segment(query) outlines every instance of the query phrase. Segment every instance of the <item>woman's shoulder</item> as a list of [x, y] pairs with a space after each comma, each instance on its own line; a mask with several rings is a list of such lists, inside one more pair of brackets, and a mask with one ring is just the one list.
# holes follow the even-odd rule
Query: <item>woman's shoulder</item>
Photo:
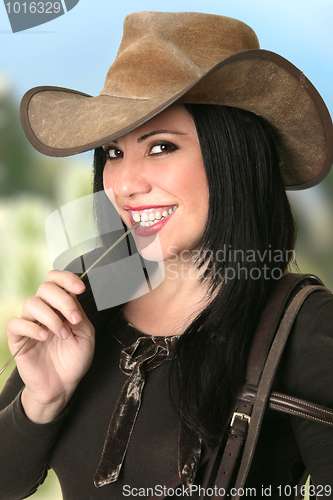
[[318, 290], [309, 295], [303, 304], [293, 326], [285, 351], [283, 373], [284, 384], [289, 394], [327, 406], [333, 407], [333, 391], [329, 388], [333, 387], [333, 372], [332, 368], [333, 350], [333, 294], [326, 290]]
[[291, 344], [299, 351], [302, 347], [311, 345], [315, 348], [322, 349], [327, 342], [329, 347], [333, 347], [333, 324], [333, 294], [327, 289], [317, 290], [309, 295], [303, 304], [296, 318], [292, 331], [291, 340]]

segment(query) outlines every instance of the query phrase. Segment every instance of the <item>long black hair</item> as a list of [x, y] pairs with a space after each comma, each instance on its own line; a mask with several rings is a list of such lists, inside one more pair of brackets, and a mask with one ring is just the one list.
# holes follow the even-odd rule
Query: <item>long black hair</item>
[[[252, 336], [275, 280], [281, 277], [293, 255], [295, 240], [294, 220], [284, 188], [279, 166], [279, 153], [280, 137], [273, 127], [262, 118], [250, 112], [236, 108], [214, 105], [184, 104], [187, 110], [193, 118], [198, 134], [209, 187], [209, 206], [207, 223], [199, 245], [200, 255], [195, 262], [199, 268], [205, 263], [205, 272], [202, 279], [208, 280], [210, 292], [214, 291], [213, 299], [191, 324], [181, 336], [177, 346], [177, 353], [172, 372], [178, 374], [181, 402], [180, 417], [186, 426], [201, 437], [207, 446], [214, 446], [225, 428], [236, 394], [244, 379], [247, 356]], [[101, 147], [95, 151], [94, 191], [103, 189], [102, 174], [106, 159]]]

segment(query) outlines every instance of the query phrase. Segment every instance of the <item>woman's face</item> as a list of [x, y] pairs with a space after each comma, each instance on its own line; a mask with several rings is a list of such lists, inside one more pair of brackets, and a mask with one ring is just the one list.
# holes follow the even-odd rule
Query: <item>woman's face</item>
[[141, 224], [134, 229], [136, 241], [158, 234], [164, 260], [182, 252], [194, 248], [203, 232], [206, 223], [208, 211], [208, 185], [196, 129], [192, 118], [182, 104], [172, 106], [140, 127], [104, 147], [107, 154], [107, 160], [103, 175], [104, 188], [112, 190], [119, 213], [125, 224], [130, 227], [138, 220]]

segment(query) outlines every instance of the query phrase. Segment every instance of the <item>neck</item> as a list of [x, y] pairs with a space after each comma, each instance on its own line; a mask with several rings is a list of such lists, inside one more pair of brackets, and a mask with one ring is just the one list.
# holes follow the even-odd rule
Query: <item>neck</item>
[[208, 290], [207, 283], [198, 281], [202, 271], [197, 269], [192, 263], [183, 259], [173, 257], [172, 260], [168, 260], [164, 262], [165, 268], [165, 277], [162, 283], [147, 294], [137, 298], [125, 305], [124, 312], [126, 319], [135, 327], [144, 333], [154, 335], [179, 335], [186, 329], [197, 315], [207, 306], [211, 299], [208, 294]]

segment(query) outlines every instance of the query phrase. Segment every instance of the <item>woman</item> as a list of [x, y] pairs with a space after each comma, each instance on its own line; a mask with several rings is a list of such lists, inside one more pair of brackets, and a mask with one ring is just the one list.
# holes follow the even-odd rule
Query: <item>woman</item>
[[[92, 98], [67, 89], [37, 88], [23, 98], [21, 116], [26, 135], [38, 150], [56, 157], [95, 148], [95, 192], [105, 189], [127, 227], [141, 221], [133, 232], [140, 253], [152, 232], [157, 235], [165, 267], [165, 280], [148, 293], [110, 310], [97, 311], [89, 286], [71, 272], [51, 271], [35, 297], [26, 300], [20, 318], [13, 318], [8, 325], [10, 351], [15, 352], [25, 336], [31, 339], [17, 357], [17, 369], [1, 395], [1, 434], [7, 433], [0, 451], [2, 461], [0, 496], [13, 500], [31, 494], [44, 479], [49, 466], [57, 472], [65, 499], [149, 497], [179, 471], [183, 485], [202, 484], [205, 468], [204, 451], [214, 449], [226, 429], [237, 391], [244, 381], [246, 362], [253, 334], [274, 283], [287, 271], [295, 241], [293, 218], [283, 186], [298, 189], [316, 184], [328, 173], [332, 158], [332, 126], [325, 106], [308, 80], [280, 56], [260, 50], [254, 32], [241, 22], [219, 16], [186, 13], [170, 14], [139, 12], [126, 17], [123, 40], [100, 97]], [[295, 417], [287, 418], [267, 413], [246, 487], [255, 488], [255, 496], [289, 497], [287, 487], [295, 487], [307, 465], [319, 494], [330, 498], [333, 481], [330, 453], [333, 443], [332, 429]], [[330, 356], [333, 318], [332, 297], [322, 290], [309, 297], [296, 320], [290, 342], [274, 384], [285, 393], [332, 407]]]

